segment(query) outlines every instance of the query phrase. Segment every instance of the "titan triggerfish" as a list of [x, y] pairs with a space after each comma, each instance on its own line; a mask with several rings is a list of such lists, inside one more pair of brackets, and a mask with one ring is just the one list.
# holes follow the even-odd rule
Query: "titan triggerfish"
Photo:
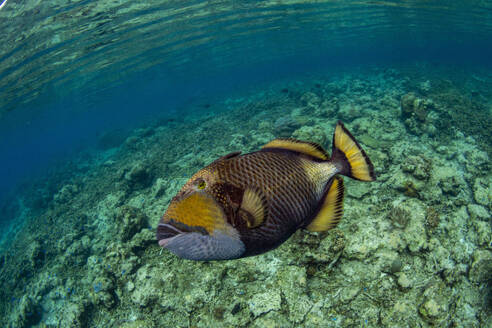
[[342, 217], [343, 209], [344, 187], [342, 175], [362, 181], [375, 181], [374, 167], [365, 152], [340, 121], [336, 125], [332, 143], [332, 152], [331, 157], [319, 144], [293, 139], [276, 139], [266, 144], [258, 151], [246, 154], [235, 152], [219, 158], [193, 175], [172, 200], [168, 208], [157, 227], [157, 237], [159, 245], [169, 250], [181, 258], [193, 260], [223, 260], [240, 258], [260, 254], [276, 248], [289, 238], [297, 229], [304, 228], [310, 231], [326, 231], [336, 226]]

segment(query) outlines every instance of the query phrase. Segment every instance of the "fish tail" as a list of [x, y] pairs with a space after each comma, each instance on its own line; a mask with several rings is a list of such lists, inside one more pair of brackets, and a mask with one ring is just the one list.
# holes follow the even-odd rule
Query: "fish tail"
[[335, 165], [337, 167], [338, 173], [362, 181], [373, 181], [376, 179], [373, 165], [369, 158], [359, 144], [351, 134], [344, 126], [341, 121], [338, 121], [335, 130], [333, 140], [333, 147], [331, 160]]

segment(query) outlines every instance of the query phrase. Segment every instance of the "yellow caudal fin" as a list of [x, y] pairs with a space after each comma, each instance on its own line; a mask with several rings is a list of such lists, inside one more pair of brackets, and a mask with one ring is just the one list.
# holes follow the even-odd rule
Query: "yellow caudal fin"
[[376, 179], [373, 166], [369, 158], [355, 139], [339, 120], [335, 129], [333, 140], [333, 147], [331, 160], [336, 166], [340, 174], [359, 180], [366, 181], [373, 181]]
[[327, 192], [325, 196], [322, 204], [320, 210], [317, 215], [313, 220], [306, 228], [307, 229], [314, 232], [325, 231], [334, 228], [340, 221], [342, 217], [343, 213], [343, 208], [344, 190], [343, 179], [337, 175], [332, 181], [331, 185]]

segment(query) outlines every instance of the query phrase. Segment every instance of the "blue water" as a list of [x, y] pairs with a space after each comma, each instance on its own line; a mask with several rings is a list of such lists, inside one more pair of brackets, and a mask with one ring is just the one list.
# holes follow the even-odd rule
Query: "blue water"
[[[39, 29], [40, 36], [32, 35], [11, 45], [16, 36], [4, 33], [0, 58], [0, 91], [3, 96], [0, 136], [2, 195], [33, 172], [42, 172], [55, 161], [92, 144], [99, 134], [110, 129], [135, 127], [193, 102], [206, 101], [256, 84], [344, 66], [394, 64], [417, 61], [425, 61], [438, 64], [483, 65], [490, 67], [492, 55], [490, 2], [485, 1], [465, 5], [458, 2], [369, 2], [359, 1], [315, 3], [303, 2], [292, 5], [276, 5], [254, 2], [204, 4], [196, 1], [173, 3], [157, 2], [144, 9], [117, 15], [114, 9], [106, 14], [103, 10], [89, 19], [80, 19], [80, 24], [103, 21], [98, 15], [107, 15], [101, 26], [53, 41], [41, 22], [65, 14], [91, 10], [91, 3], [82, 1], [69, 6], [55, 1], [47, 1], [31, 7], [8, 2], [0, 13], [4, 25], [9, 23], [9, 34], [24, 34], [23, 26], [28, 23], [34, 32]], [[51, 67], [55, 61], [64, 59], [73, 52], [97, 43], [108, 43], [106, 48], [78, 53], [68, 62]], [[53, 29], [59, 34], [75, 32], [77, 22], [74, 18]], [[137, 20], [137, 24], [117, 29], [130, 19]], [[23, 78], [12, 80], [17, 72], [29, 78], [24, 85]], [[98, 68], [106, 55], [113, 62]], [[22, 19], [21, 12], [38, 13]], [[115, 8], [132, 7], [130, 1]], [[33, 90], [31, 80], [40, 82]]]
[[[430, 69], [446, 67], [451, 70], [492, 72], [492, 1], [284, 1], [153, 1], [149, 3], [126, 1], [33, 1], [24, 3], [8, 0], [0, 11], [0, 220], [3, 238], [8, 226], [19, 219], [22, 206], [17, 202], [27, 196], [23, 192], [52, 179], [61, 179], [48, 188], [58, 188], [71, 178], [67, 172], [82, 176], [88, 169], [78, 166], [77, 161], [82, 157], [99, 158], [107, 155], [100, 145], [101, 136], [119, 130], [125, 138], [136, 128], [155, 126], [168, 119], [180, 119], [187, 113], [214, 112], [216, 103], [261, 91], [276, 83], [332, 76], [357, 69], [390, 69], [422, 64]], [[427, 72], [415, 72], [425, 80]], [[47, 202], [57, 190], [51, 190]]]

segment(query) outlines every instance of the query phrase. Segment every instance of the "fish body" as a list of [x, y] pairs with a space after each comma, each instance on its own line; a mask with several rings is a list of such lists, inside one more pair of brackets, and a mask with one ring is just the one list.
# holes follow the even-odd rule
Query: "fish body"
[[157, 228], [157, 238], [161, 246], [168, 249], [180, 257], [193, 260], [225, 260], [261, 254], [277, 247], [290, 237], [297, 229], [304, 228], [313, 231], [323, 231], [335, 227], [342, 217], [344, 188], [341, 174], [364, 181], [371, 181], [375, 179], [373, 166], [368, 157], [342, 123], [338, 121], [333, 138], [333, 152], [330, 157], [321, 146], [313, 143], [290, 139], [275, 139], [258, 151], [242, 155], [238, 152], [229, 154], [216, 160], [193, 175], [173, 199]]

